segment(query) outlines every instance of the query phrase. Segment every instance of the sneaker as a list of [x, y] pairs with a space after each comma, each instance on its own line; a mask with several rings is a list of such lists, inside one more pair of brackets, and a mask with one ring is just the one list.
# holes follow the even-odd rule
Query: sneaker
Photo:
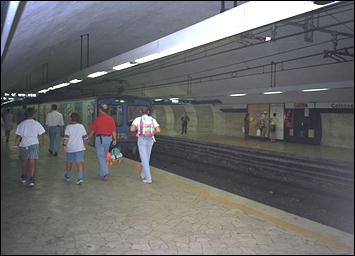
[[55, 151], [54, 156], [58, 156], [58, 152], [56, 152]]
[[107, 174], [103, 176], [102, 177], [102, 178], [105, 182], [108, 178], [108, 174]]
[[141, 174], [140, 176], [143, 181], [145, 178], [142, 174]]
[[27, 181], [27, 177], [23, 175], [21, 175], [21, 181], [24, 185]]
[[83, 183], [83, 179], [78, 179], [76, 183], [77, 185], [81, 185]]
[[143, 183], [151, 184], [152, 182], [152, 180], [149, 180], [143, 179]]
[[69, 177], [65, 175], [66, 176], [64, 176], [66, 181], [69, 182], [70, 181], [70, 177]]
[[31, 187], [33, 187], [35, 184], [35, 178], [33, 177], [31, 177], [28, 182], [28, 186]]
[[51, 155], [52, 153], [54, 152], [50, 149], [48, 150]]

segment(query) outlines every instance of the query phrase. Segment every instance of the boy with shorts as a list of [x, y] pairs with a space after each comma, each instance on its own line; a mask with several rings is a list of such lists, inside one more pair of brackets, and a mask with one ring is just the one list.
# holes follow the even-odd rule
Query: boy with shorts
[[64, 135], [63, 146], [66, 153], [66, 168], [65, 177], [66, 181], [70, 181], [71, 175], [72, 163], [75, 162], [77, 166], [78, 172], [78, 178], [76, 183], [79, 185], [83, 183], [84, 160], [84, 156], [85, 148], [84, 143], [86, 144], [89, 142], [87, 133], [84, 126], [79, 123], [79, 115], [76, 113], [72, 113], [70, 117], [72, 122], [66, 127]]
[[43, 135], [45, 132], [44, 128], [39, 122], [34, 119], [35, 110], [32, 108], [27, 108], [24, 114], [25, 116], [25, 120], [18, 124], [16, 131], [15, 147], [19, 147], [22, 171], [21, 180], [22, 184], [26, 184], [30, 187], [33, 187], [35, 184], [35, 177], [36, 161], [39, 157], [39, 153], [40, 147], [43, 143], [44, 140]]

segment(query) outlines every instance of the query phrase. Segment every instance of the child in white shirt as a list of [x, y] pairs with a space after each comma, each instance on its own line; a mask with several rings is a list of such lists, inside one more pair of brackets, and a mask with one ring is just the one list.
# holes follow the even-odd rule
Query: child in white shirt
[[[24, 185], [27, 181], [29, 187], [33, 187], [35, 184], [35, 177], [36, 161], [39, 157], [40, 146], [43, 145], [43, 135], [45, 131], [44, 127], [37, 121], [32, 118], [34, 118], [35, 110], [32, 108], [27, 108], [24, 114], [25, 118], [17, 127], [16, 132], [15, 147], [19, 147], [20, 157], [22, 161], [22, 170], [21, 181]], [[29, 180], [26, 179], [29, 177]]]
[[66, 169], [65, 176], [66, 182], [70, 180], [71, 176], [72, 162], [76, 162], [77, 167], [78, 171], [78, 175], [77, 184], [79, 185], [83, 182], [84, 160], [85, 145], [89, 142], [87, 133], [84, 126], [79, 123], [79, 115], [76, 113], [72, 113], [70, 117], [71, 117], [71, 124], [68, 125], [65, 130], [63, 143], [64, 151], [66, 154], [67, 159], [66, 162]]

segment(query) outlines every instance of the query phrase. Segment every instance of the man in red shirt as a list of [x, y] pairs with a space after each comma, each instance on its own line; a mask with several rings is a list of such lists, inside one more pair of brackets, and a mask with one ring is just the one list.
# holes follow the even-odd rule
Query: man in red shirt
[[91, 130], [89, 135], [89, 139], [95, 134], [96, 138], [95, 139], [95, 146], [99, 163], [99, 174], [105, 181], [109, 173], [108, 168], [106, 164], [106, 156], [109, 150], [112, 141], [112, 145], [116, 145], [117, 141], [116, 131], [116, 127], [115, 122], [113, 118], [107, 114], [108, 112], [108, 108], [107, 104], [101, 104], [99, 107], [99, 115], [94, 121], [91, 127]]

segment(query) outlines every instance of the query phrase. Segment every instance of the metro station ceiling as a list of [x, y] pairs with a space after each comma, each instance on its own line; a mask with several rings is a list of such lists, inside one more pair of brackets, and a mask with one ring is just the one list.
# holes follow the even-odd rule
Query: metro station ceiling
[[[98, 78], [86, 80], [78, 84], [49, 92], [47, 96], [57, 98], [64, 94], [73, 97], [118, 93], [159, 98], [177, 96], [183, 99], [220, 99], [227, 104], [235, 100], [228, 96], [234, 90], [252, 93], [238, 102], [242, 103], [263, 102], [288, 102], [295, 100], [318, 101], [319, 97], [324, 101], [338, 99], [344, 101], [353, 101], [354, 13], [354, 2], [340, 2], [333, 6], [311, 14], [307, 14], [269, 25], [200, 47], [123, 70], [113, 72]], [[89, 60], [90, 66], [138, 47], [220, 13], [221, 1], [122, 2], [28, 2], [5, 61], [2, 66], [2, 91], [19, 91], [36, 92], [43, 87], [46, 78], [43, 74], [43, 64], [48, 66], [48, 82], [57, 80], [80, 70], [80, 35], [90, 34]], [[288, 94], [269, 96], [259, 95], [264, 88], [280, 87], [289, 90], [287, 86], [329, 83], [335, 83], [333, 90], [305, 95], [298, 94], [291, 90]], [[226, 8], [233, 8], [233, 1], [226, 1]], [[273, 34], [275, 38], [265, 43], [265, 37]], [[352, 81], [352, 86], [342, 81]], [[245, 3], [238, 0], [238, 5]], [[305, 25], [311, 17], [312, 21]]]
[[[89, 34], [89, 62], [90, 66], [125, 52], [192, 25], [220, 13], [221, 1], [28, 1], [26, 5], [5, 60], [2, 64], [1, 81], [1, 91], [23, 91], [34, 90], [46, 82], [47, 76], [43, 77], [43, 73], [48, 69], [48, 81], [59, 79], [64, 75], [74, 73], [80, 70], [81, 35]], [[86, 66], [86, 36], [83, 41], [84, 67]], [[233, 1], [226, 1], [225, 8], [233, 8]]]

